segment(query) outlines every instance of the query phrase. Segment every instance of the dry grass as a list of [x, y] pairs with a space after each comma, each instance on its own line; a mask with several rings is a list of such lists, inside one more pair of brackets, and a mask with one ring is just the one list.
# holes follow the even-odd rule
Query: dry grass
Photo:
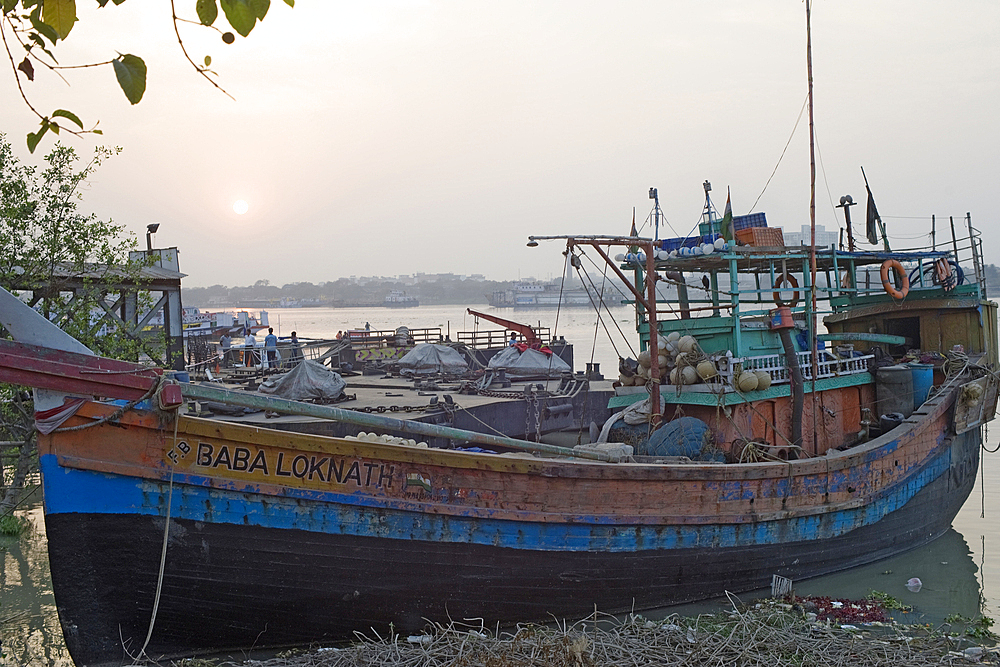
[[651, 621], [634, 614], [623, 619], [598, 615], [574, 623], [549, 626], [523, 625], [508, 632], [493, 632], [486, 628], [457, 623], [430, 626], [427, 634], [417, 636], [361, 637], [349, 647], [320, 649], [253, 663], [256, 667], [349, 667], [372, 666], [401, 667], [591, 667], [643, 665], [801, 667], [865, 667], [870, 666], [917, 667], [944, 665], [996, 664], [998, 653], [969, 647], [933, 627], [877, 624], [856, 629], [811, 620], [800, 610], [772, 601], [719, 614]]

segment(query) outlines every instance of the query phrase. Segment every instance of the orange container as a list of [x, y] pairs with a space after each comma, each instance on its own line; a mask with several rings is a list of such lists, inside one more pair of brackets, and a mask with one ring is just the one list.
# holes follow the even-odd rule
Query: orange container
[[736, 240], [746, 245], [761, 247], [784, 247], [782, 228], [760, 227], [752, 227], [741, 230], [736, 230], [735, 234]]
[[780, 308], [770, 310], [770, 328], [774, 330], [794, 328], [795, 325], [793, 320], [791, 307], [778, 307]]

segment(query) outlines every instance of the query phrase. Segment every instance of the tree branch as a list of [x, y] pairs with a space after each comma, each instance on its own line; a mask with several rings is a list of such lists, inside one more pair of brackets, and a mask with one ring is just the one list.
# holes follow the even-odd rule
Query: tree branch
[[170, 0], [172, 20], [176, 37], [179, 45], [185, 57], [195, 70], [214, 86], [218, 90], [234, 101], [236, 99], [230, 94], [208, 75], [206, 69], [196, 64], [187, 51], [180, 34], [178, 25], [180, 21], [191, 22], [177, 16], [175, 5], [175, 0]]

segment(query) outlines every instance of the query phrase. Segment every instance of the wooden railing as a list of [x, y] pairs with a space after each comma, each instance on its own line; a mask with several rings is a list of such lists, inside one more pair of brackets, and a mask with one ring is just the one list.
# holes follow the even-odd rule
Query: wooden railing
[[[475, 331], [457, 332], [457, 341], [474, 349], [486, 349], [503, 347], [509, 344], [511, 332], [507, 330], [479, 330]], [[535, 328], [536, 335], [546, 344], [551, 340], [551, 332], [549, 328]], [[523, 337], [519, 335], [518, 342], [524, 342]]]

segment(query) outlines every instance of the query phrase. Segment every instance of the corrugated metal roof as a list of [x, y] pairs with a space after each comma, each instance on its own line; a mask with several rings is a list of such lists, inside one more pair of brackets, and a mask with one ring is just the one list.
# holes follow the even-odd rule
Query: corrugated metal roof
[[[81, 272], [68, 265], [63, 264], [56, 267], [53, 271], [53, 277], [67, 279], [73, 278], [86, 279], [105, 279], [109, 278], [132, 279], [132, 274], [120, 267], [97, 264], [89, 265]], [[180, 280], [187, 275], [183, 273], [155, 266], [141, 268], [139, 272], [141, 279], [145, 281]]]

